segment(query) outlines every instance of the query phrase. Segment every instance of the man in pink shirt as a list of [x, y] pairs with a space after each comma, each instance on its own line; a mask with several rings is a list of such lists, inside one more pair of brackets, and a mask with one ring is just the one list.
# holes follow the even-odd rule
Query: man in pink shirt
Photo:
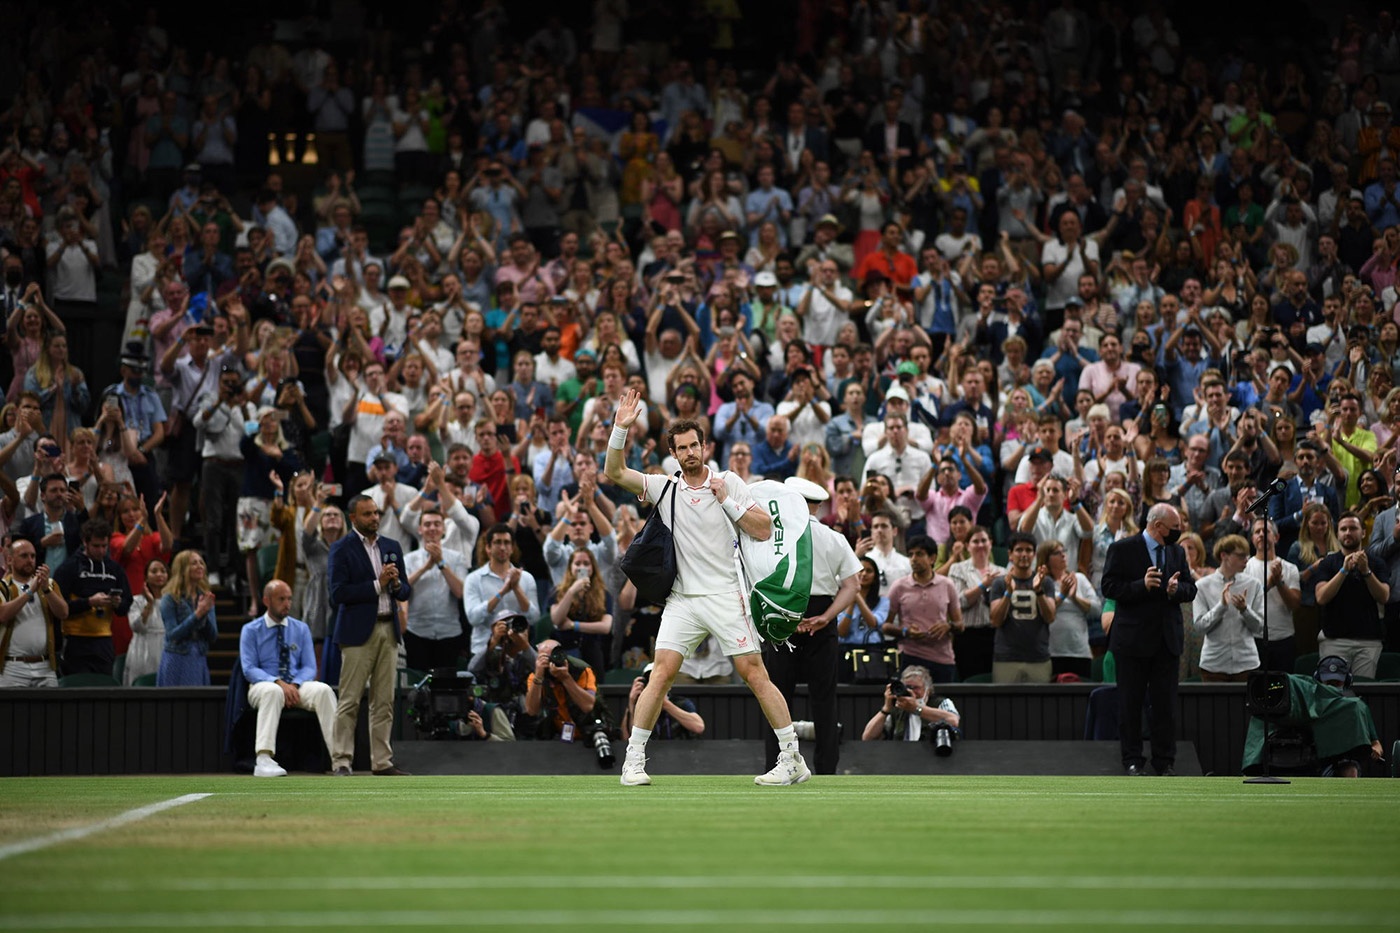
[[1106, 333], [1099, 341], [1099, 360], [1084, 367], [1080, 375], [1079, 389], [1093, 393], [1095, 402], [1108, 405], [1111, 421], [1118, 421], [1120, 407], [1135, 396], [1136, 379], [1140, 366], [1123, 360], [1121, 340], [1115, 335]]
[[937, 546], [928, 536], [916, 536], [908, 542], [908, 554], [913, 573], [894, 581], [889, 590], [889, 616], [881, 628], [885, 635], [898, 639], [898, 649], [908, 660], [912, 657], [929, 669], [936, 683], [956, 682], [957, 677], [952, 635], [963, 630], [960, 592], [950, 578], [934, 573]]
[[542, 271], [538, 255], [529, 238], [523, 234], [513, 234], [509, 240], [509, 253], [510, 261], [501, 265], [495, 274], [495, 283], [498, 287], [502, 282], [510, 282], [516, 286], [516, 291], [522, 303], [543, 304], [554, 294], [552, 280]]
[[[965, 506], [975, 517], [987, 491], [985, 480], [972, 464], [971, 460], [965, 459], [973, 484], [965, 489], [960, 488], [961, 473], [957, 461], [950, 457], [943, 457], [922, 480], [917, 491], [925, 510], [926, 534], [940, 544], [948, 543], [950, 534], [949, 514], [956, 506]], [[936, 474], [937, 486], [929, 491], [930, 482]]]

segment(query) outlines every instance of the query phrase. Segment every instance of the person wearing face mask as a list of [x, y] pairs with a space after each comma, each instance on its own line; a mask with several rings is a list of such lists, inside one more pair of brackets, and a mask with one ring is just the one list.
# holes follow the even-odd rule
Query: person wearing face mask
[[1116, 541], [1108, 548], [1102, 580], [1103, 597], [1115, 600], [1116, 612], [1108, 635], [1117, 666], [1119, 728], [1122, 761], [1127, 774], [1135, 776], [1147, 774], [1142, 735], [1143, 700], [1151, 695], [1152, 762], [1158, 775], [1174, 775], [1178, 666], [1183, 647], [1181, 605], [1195, 600], [1196, 586], [1179, 540], [1183, 524], [1180, 511], [1165, 502], [1149, 509], [1145, 532]]

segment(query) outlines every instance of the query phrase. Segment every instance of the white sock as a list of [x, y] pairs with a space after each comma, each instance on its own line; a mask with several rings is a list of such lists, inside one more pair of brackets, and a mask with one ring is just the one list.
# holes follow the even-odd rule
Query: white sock
[[634, 726], [631, 731], [628, 746], [629, 750], [634, 749], [640, 751], [644, 751], [648, 741], [651, 736], [652, 730], [648, 729], [644, 729]]
[[798, 749], [798, 744], [795, 730], [790, 723], [787, 727], [773, 729], [780, 745], [780, 751], [797, 753]]

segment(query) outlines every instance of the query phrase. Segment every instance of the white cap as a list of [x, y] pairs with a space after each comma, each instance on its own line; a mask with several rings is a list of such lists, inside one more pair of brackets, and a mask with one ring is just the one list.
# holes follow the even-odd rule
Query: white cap
[[757, 287], [772, 287], [777, 286], [778, 282], [774, 273], [770, 271], [761, 271], [754, 277], [754, 285]]
[[825, 488], [809, 480], [796, 476], [784, 479], [784, 485], [799, 493], [806, 500], [816, 502], [826, 501], [831, 497]]
[[885, 396], [886, 400], [893, 399], [901, 399], [907, 402], [909, 401], [909, 396], [907, 392], [902, 386], [895, 384], [888, 389]]
[[389, 281], [387, 285], [388, 289], [401, 288], [407, 289], [411, 288], [411, 283], [407, 278], [401, 275], [394, 275]]

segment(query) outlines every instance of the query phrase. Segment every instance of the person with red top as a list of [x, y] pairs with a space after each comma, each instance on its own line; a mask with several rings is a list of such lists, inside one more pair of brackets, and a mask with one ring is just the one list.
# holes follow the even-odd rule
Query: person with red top
[[[163, 513], [166, 497], [164, 493], [155, 506], [156, 520], [153, 528], [146, 506], [140, 498], [124, 494], [119, 501], [117, 509], [118, 520], [110, 539], [109, 554], [125, 570], [132, 593], [142, 593], [145, 588], [146, 567], [154, 559], [169, 561], [174, 539]], [[113, 618], [113, 639], [115, 656], [125, 654], [132, 636], [126, 615]]]
[[509, 477], [521, 472], [519, 464], [515, 457], [506, 455], [500, 448], [495, 426], [489, 420], [477, 424], [476, 432], [478, 451], [472, 458], [469, 474], [470, 481], [484, 488], [490, 493], [496, 512], [497, 519], [503, 521], [511, 514], [511, 499], [508, 488]]
[[1015, 485], [1008, 491], [1007, 508], [1007, 518], [1012, 528], [1018, 527], [1021, 515], [1033, 505], [1037, 497], [1037, 490], [1042, 479], [1051, 473], [1054, 461], [1053, 452], [1043, 446], [1037, 445], [1031, 449], [1027, 457], [1030, 463], [1030, 476], [1027, 482]]
[[898, 287], [908, 287], [913, 278], [919, 273], [915, 258], [899, 249], [903, 243], [904, 231], [899, 223], [890, 221], [882, 229], [881, 241], [878, 248], [864, 257], [856, 268], [853, 277], [856, 282], [864, 282], [872, 272], [877, 272], [888, 278]]

